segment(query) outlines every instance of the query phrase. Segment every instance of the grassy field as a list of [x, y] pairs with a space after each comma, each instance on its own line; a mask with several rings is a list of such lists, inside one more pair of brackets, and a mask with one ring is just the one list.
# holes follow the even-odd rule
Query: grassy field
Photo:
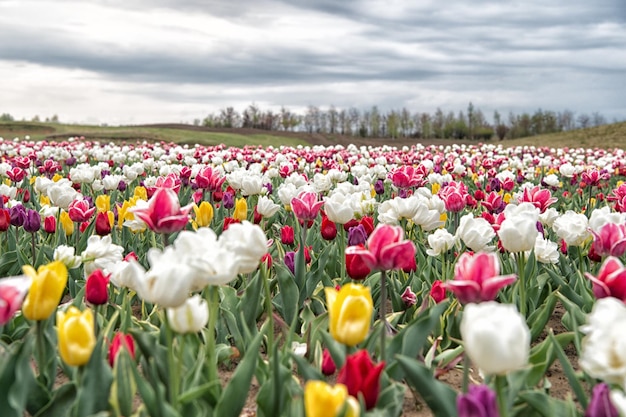
[[[134, 142], [143, 140], [172, 142], [182, 144], [216, 145], [221, 144], [239, 147], [249, 145], [274, 146], [321, 145], [340, 144], [346, 146], [351, 143], [362, 145], [384, 145], [403, 146], [417, 143], [428, 144], [448, 144], [453, 142], [449, 140], [409, 139], [367, 139], [344, 136], [286, 132], [272, 132], [250, 129], [210, 129], [196, 126], [180, 124], [167, 124], [136, 126], [119, 126], [115, 127], [48, 123], [16, 122], [1, 122], [0, 127], [0, 136], [6, 140], [11, 140], [16, 137], [23, 138], [27, 135], [33, 140], [64, 140], [73, 136], [83, 136], [89, 140]], [[541, 135], [512, 140], [491, 141], [507, 147], [525, 145], [556, 147], [615, 148], [626, 148], [626, 121], [603, 126], [545, 135]], [[465, 143], [477, 143], [466, 140]]]

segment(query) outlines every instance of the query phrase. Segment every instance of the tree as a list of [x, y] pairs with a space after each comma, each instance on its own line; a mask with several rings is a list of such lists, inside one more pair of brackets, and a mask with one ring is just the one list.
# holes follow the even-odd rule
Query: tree
[[232, 107], [227, 107], [227, 108], [220, 110], [220, 119], [222, 127], [231, 128], [235, 128], [240, 126], [240, 120], [241, 118], [238, 112]]
[[339, 121], [338, 117], [338, 113], [334, 105], [331, 104], [331, 105], [328, 111], [328, 121], [329, 131], [332, 135], [338, 131]]
[[0, 122], [12, 122], [14, 121], [14, 117], [10, 114], [8, 113], [4, 113], [0, 115]]
[[591, 118], [588, 114], [584, 113], [582, 114], [581, 114], [577, 117], [577, 121], [580, 128], [586, 128], [590, 126]]
[[468, 129], [468, 135], [470, 139], [474, 139], [474, 130], [476, 126], [475, 124], [474, 113], [474, 107], [471, 101], [468, 106], [468, 121], [467, 125]]
[[381, 116], [377, 106], [373, 106], [370, 112], [369, 127], [369, 132], [370, 136], [375, 138], [380, 137], [380, 132]]
[[358, 109], [354, 107], [351, 107], [348, 111], [348, 122], [350, 126], [351, 126], [349, 130], [352, 135], [360, 134], [359, 130], [360, 128], [360, 113]]
[[400, 114], [400, 124], [401, 134], [403, 137], [407, 137], [411, 136], [412, 131], [415, 125], [412, 119], [411, 114], [409, 110], [405, 108], [403, 108]]
[[435, 115], [432, 121], [432, 132], [435, 138], [443, 138], [444, 136], [443, 132], [444, 126], [444, 116], [443, 111], [439, 108], [436, 109]]
[[598, 112], [594, 112], [591, 116], [591, 122], [593, 126], [600, 126], [606, 124], [606, 118]]

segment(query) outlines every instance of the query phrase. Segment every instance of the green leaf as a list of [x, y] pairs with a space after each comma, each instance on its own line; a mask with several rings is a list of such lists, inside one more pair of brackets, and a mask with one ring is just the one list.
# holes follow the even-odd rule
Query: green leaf
[[[538, 391], [532, 391], [519, 394], [519, 398], [541, 416], [548, 417], [577, 417], [578, 415], [575, 404], [571, 401], [564, 401], [555, 399], [550, 397], [546, 394]], [[516, 415], [522, 417], [529, 416], [529, 410], [525, 409], [521, 409]]]
[[255, 337], [249, 347], [246, 354], [237, 367], [230, 381], [223, 391], [216, 408], [215, 415], [222, 417], [238, 417], [245, 404], [246, 398], [243, 394], [248, 392], [252, 377], [256, 368], [259, 355], [258, 354], [263, 337], [263, 333], [259, 333]]
[[71, 382], [63, 385], [53, 392], [52, 397], [48, 404], [37, 412], [33, 417], [67, 417], [68, 413], [75, 401], [76, 395], [76, 388], [75, 383]]
[[535, 340], [540, 334], [543, 330], [551, 317], [555, 307], [557, 301], [558, 299], [553, 292], [545, 301], [541, 306], [534, 311], [530, 315], [527, 321], [529, 323], [531, 323], [530, 329], [531, 333], [531, 340]]
[[252, 328], [256, 323], [257, 314], [259, 313], [261, 298], [261, 291], [263, 287], [263, 279], [269, 279], [266, 272], [261, 272], [261, 268], [266, 268], [263, 265], [250, 281], [246, 287], [239, 301], [238, 307], [237, 311], [242, 311], [247, 328]]
[[109, 410], [108, 395], [103, 395], [103, 393], [109, 393], [113, 378], [111, 369], [103, 353], [104, 350], [102, 337], [100, 337], [89, 361], [84, 367], [82, 376], [79, 381], [80, 385], [78, 386], [76, 410], [78, 416], [88, 416], [103, 411]]
[[298, 366], [298, 375], [303, 378], [304, 382], [311, 380], [323, 380], [324, 377], [320, 370], [315, 367], [311, 364], [303, 357], [296, 355], [292, 352], [291, 357]]
[[284, 320], [289, 324], [293, 323], [298, 311], [299, 306], [298, 302], [299, 298], [299, 290], [293, 277], [288, 269], [276, 266], [277, 276], [282, 303], [282, 312]]
[[113, 406], [118, 414], [124, 416], [130, 416], [132, 413], [134, 396], [137, 390], [132, 370], [131, 368], [136, 366], [132, 360], [126, 349], [122, 349], [119, 353], [116, 359], [113, 372], [114, 378], [111, 388], [111, 393], [110, 398]]
[[[24, 373], [29, 371], [30, 367], [30, 354], [32, 350], [31, 344], [28, 339], [16, 346], [10, 346], [8, 352], [3, 352], [4, 359], [1, 364], [0, 371], [0, 387], [4, 388], [0, 390], [0, 408], [3, 416], [11, 417], [13, 416], [18, 417], [22, 416], [26, 406], [28, 391], [27, 386], [21, 386], [19, 382], [23, 382], [29, 377]], [[3, 387], [10, 387], [9, 390]]]
[[320, 330], [320, 334], [322, 338], [323, 344], [328, 349], [331, 356], [336, 366], [339, 370], [344, 364], [346, 357], [346, 347], [342, 344], [338, 342], [326, 331]]
[[432, 411], [437, 416], [457, 416], [456, 403], [457, 393], [449, 386], [435, 379], [430, 370], [418, 361], [409, 357], [399, 355], [396, 359], [398, 363], [405, 375], [405, 378], [409, 385], [417, 391]]
[[564, 351], [551, 330], [548, 336], [553, 343], [555, 351], [563, 369], [563, 371], [571, 387], [583, 409], [587, 409], [588, 401], [584, 389], [576, 377], [575, 372]]

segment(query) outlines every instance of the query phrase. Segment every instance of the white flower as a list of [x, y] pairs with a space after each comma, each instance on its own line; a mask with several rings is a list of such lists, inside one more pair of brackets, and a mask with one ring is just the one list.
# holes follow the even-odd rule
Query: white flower
[[0, 196], [6, 196], [10, 198], [11, 199], [15, 199], [15, 198], [17, 194], [17, 189], [16, 187], [12, 187], [5, 184], [0, 184]]
[[480, 370], [489, 375], [501, 375], [524, 367], [528, 362], [530, 347], [530, 331], [525, 320], [513, 305], [507, 304], [501, 304], [494, 301], [477, 304], [469, 303], [464, 308], [460, 329], [464, 348], [470, 359]]
[[262, 193], [263, 189], [262, 177], [249, 173], [245, 175], [241, 181], [241, 188], [243, 196], [257, 195]]
[[555, 187], [559, 186], [560, 182], [558, 176], [554, 174], [549, 174], [544, 177], [543, 180], [547, 185]]
[[525, 252], [533, 249], [538, 234], [537, 225], [539, 210], [530, 203], [522, 203], [518, 206], [508, 204], [504, 212], [505, 219], [501, 224], [498, 234], [501, 243], [504, 249], [512, 253]]
[[200, 331], [207, 325], [209, 317], [209, 312], [207, 303], [200, 295], [196, 294], [186, 300], [183, 304], [178, 307], [166, 309], [169, 323], [174, 331], [178, 333], [195, 333]]
[[624, 213], [612, 212], [610, 206], [605, 206], [601, 208], [597, 208], [593, 210], [589, 219], [588, 226], [592, 231], [599, 232], [605, 224], [610, 223], [619, 224], [624, 223], [625, 220]]
[[81, 256], [75, 256], [75, 248], [70, 246], [60, 245], [54, 251], [53, 256], [53, 260], [57, 261], [61, 261], [68, 269], [72, 269], [76, 268], [80, 266], [82, 262]]
[[150, 269], [143, 275], [143, 281], [137, 290], [138, 296], [149, 302], [157, 304], [167, 308], [177, 307], [183, 304], [189, 296], [192, 290], [194, 282], [194, 272], [188, 264], [180, 261], [173, 248], [171, 246], [162, 251], [155, 248], [150, 248], [147, 254], [150, 265]]
[[280, 205], [276, 204], [272, 199], [266, 196], [262, 196], [258, 198], [257, 207], [257, 212], [265, 218], [269, 218], [273, 216], [280, 209]]
[[445, 229], [437, 229], [436, 231], [428, 236], [428, 243], [432, 249], [427, 249], [426, 253], [431, 256], [437, 256], [449, 250], [455, 246], [457, 242], [457, 238]]
[[113, 244], [110, 235], [102, 237], [95, 235], [89, 237], [86, 248], [81, 255], [84, 268], [85, 277], [88, 277], [93, 272], [98, 269], [102, 269], [104, 273], [109, 273], [111, 268], [118, 262], [122, 260], [124, 248], [118, 245]]
[[[544, 239], [542, 235], [538, 234], [535, 242], [534, 249], [535, 258], [539, 262], [547, 264], [549, 263], [554, 264], [558, 263], [559, 259], [558, 245], [550, 240]], [[530, 250], [526, 253], [527, 257], [530, 253]]]
[[240, 223], [231, 224], [227, 230], [223, 232], [219, 239], [220, 246], [231, 252], [231, 256], [237, 259], [238, 274], [251, 273], [257, 269], [261, 259], [267, 252], [267, 237], [260, 227], [247, 221]]
[[580, 246], [584, 244], [587, 239], [592, 236], [588, 230], [588, 218], [583, 214], [568, 210], [553, 222], [553, 228], [556, 234], [570, 246]]
[[585, 335], [582, 345], [582, 352], [579, 363], [582, 369], [593, 378], [598, 378], [608, 383], [619, 384], [623, 389], [626, 384], [626, 307], [622, 301], [612, 297], [608, 297], [597, 300], [591, 312], [587, 317], [587, 325], [581, 326], [581, 330]]
[[68, 209], [70, 203], [79, 197], [79, 193], [70, 185], [69, 181], [64, 181], [62, 180], [58, 182], [51, 185], [47, 188], [47, 194], [52, 204], [66, 210]]
[[552, 227], [555, 220], [559, 217], [559, 213], [558, 212], [555, 208], [552, 207], [547, 209], [544, 212], [539, 214], [539, 221], [545, 226]]
[[340, 193], [334, 193], [329, 197], [324, 197], [324, 209], [329, 220], [335, 223], [343, 225], [347, 223], [354, 218], [354, 211], [352, 205], [352, 195], [348, 195]]
[[121, 261], [112, 266], [111, 269], [110, 281], [117, 287], [126, 287], [138, 293], [142, 293], [144, 281], [145, 270], [137, 261]]
[[294, 342], [296, 341], [292, 342], [292, 350], [296, 356], [304, 357], [306, 355], [307, 351], [307, 344], [305, 343]]
[[460, 223], [455, 235], [462, 240], [465, 245], [475, 252], [490, 251], [495, 247], [489, 244], [496, 235], [490, 224], [484, 218], [474, 218], [472, 213], [469, 213], [460, 218]]
[[626, 395], [620, 390], [615, 389], [610, 391], [610, 400], [617, 410], [620, 416], [626, 416]]

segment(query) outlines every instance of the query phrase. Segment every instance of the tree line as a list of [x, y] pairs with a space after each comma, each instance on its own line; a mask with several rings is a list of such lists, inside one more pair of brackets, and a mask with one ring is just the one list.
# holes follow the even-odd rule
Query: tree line
[[310, 104], [302, 115], [282, 106], [279, 111], [265, 110], [252, 103], [240, 113], [232, 107], [227, 107], [215, 113], [210, 113], [203, 120], [195, 119], [193, 124], [216, 128], [252, 128], [273, 131], [294, 131], [323, 134], [335, 134], [375, 138], [427, 138], [488, 140], [495, 137], [500, 140], [511, 139], [603, 125], [607, 123], [607, 119], [598, 112], [576, 114], [569, 110], [558, 112], [539, 109], [532, 113], [515, 114], [511, 112], [505, 117], [495, 110], [491, 124], [481, 110], [470, 102], [466, 112], [444, 112], [440, 107], [432, 114], [421, 112], [412, 112], [406, 108], [382, 112], [376, 105], [367, 110], [360, 110], [354, 107], [339, 109], [332, 105], [325, 110]]

